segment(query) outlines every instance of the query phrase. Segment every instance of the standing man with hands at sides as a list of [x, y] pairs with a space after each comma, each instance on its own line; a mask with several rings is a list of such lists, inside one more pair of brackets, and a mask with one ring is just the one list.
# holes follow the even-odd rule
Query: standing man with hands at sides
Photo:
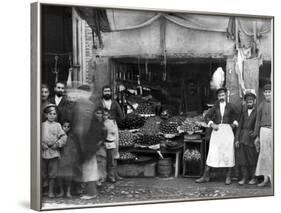
[[234, 135], [232, 128], [238, 127], [238, 115], [234, 108], [231, 104], [226, 102], [227, 96], [227, 88], [219, 88], [216, 93], [218, 100], [214, 105], [207, 113], [205, 117], [208, 126], [212, 128], [212, 133], [211, 133], [209, 149], [205, 168], [204, 173], [202, 177], [196, 180], [196, 183], [202, 183], [210, 181], [210, 172], [211, 168], [227, 168], [227, 172], [225, 182], [226, 186], [227, 185], [231, 184], [231, 170], [235, 165]]
[[[257, 180], [255, 177], [255, 172], [258, 154], [255, 147], [254, 140], [254, 130], [255, 128], [257, 111], [255, 105], [256, 99], [256, 95], [252, 92], [245, 92], [244, 99], [246, 103], [246, 109], [243, 111], [239, 121], [239, 127], [237, 128], [236, 135], [235, 145], [236, 151], [236, 163], [241, 170], [242, 175], [242, 179], [238, 183], [239, 185], [243, 185], [246, 183], [252, 185], [256, 184]], [[251, 178], [250, 180], [249, 182], [249, 178]]]

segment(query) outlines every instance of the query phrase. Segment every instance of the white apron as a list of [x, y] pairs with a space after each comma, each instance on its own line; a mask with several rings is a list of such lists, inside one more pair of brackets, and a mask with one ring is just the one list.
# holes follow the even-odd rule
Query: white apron
[[92, 158], [87, 161], [83, 163], [82, 168], [82, 178], [83, 182], [85, 182], [98, 181], [100, 177], [99, 176], [98, 167], [97, 162], [96, 155], [93, 155]]
[[255, 174], [258, 176], [262, 175], [271, 177], [269, 178], [271, 179], [272, 178], [273, 168], [273, 149], [272, 145], [273, 139], [272, 129], [263, 127], [261, 127], [260, 130], [260, 151], [256, 168], [256, 170]]
[[219, 129], [217, 131], [213, 130], [211, 134], [210, 142], [209, 146], [209, 150], [206, 163], [208, 166], [217, 168], [222, 167], [231, 167], [235, 166], [235, 160], [234, 139], [234, 135], [231, 126], [228, 124], [220, 124], [218, 125]]

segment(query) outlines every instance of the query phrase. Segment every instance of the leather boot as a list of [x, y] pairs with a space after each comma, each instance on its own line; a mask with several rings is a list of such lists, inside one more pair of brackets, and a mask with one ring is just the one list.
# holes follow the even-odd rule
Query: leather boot
[[196, 183], [203, 183], [211, 181], [210, 180], [210, 176], [209, 178], [210, 174], [210, 167], [209, 166], [205, 166], [205, 170], [204, 171], [203, 176], [198, 179], [195, 180]]
[[55, 198], [54, 190], [55, 186], [55, 179], [51, 178], [49, 181], [49, 186], [48, 197], [51, 198]]

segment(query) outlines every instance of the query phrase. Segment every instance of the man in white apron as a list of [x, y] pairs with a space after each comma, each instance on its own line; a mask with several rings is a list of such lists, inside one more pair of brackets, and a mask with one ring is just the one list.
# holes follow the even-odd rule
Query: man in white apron
[[273, 172], [273, 135], [271, 117], [272, 117], [271, 110], [272, 105], [271, 104], [271, 85], [269, 84], [264, 85], [264, 90], [263, 94], [265, 99], [261, 102], [258, 108], [255, 129], [255, 135], [258, 138], [255, 140], [255, 144], [259, 152], [259, 155], [255, 173], [256, 176], [264, 176], [264, 181], [258, 184], [259, 187], [263, 187], [267, 185], [272, 182]]
[[234, 136], [232, 128], [238, 125], [238, 115], [231, 104], [226, 102], [227, 92], [227, 88], [221, 88], [216, 91], [218, 101], [214, 105], [207, 113], [205, 117], [209, 127], [213, 128], [212, 129], [209, 146], [209, 150], [207, 158], [206, 165], [204, 173], [202, 177], [196, 180], [197, 183], [202, 183], [210, 181], [209, 173], [211, 168], [228, 168], [225, 183], [227, 185], [231, 184], [231, 168], [235, 166], [235, 157], [234, 140]]

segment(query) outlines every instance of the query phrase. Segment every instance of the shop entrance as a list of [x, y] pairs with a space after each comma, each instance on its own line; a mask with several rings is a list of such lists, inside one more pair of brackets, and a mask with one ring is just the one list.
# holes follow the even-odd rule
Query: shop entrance
[[214, 103], [216, 99], [215, 92], [210, 90], [210, 82], [212, 75], [217, 68], [221, 66], [224, 71], [226, 70], [226, 59], [224, 58], [217, 59], [195, 58], [174, 58], [176, 59], [168, 58], [166, 64], [160, 59], [121, 58], [116, 58], [111, 60], [117, 86], [121, 84], [130, 89], [137, 90], [138, 84], [144, 87], [144, 95], [150, 95], [158, 101], [160, 102], [163, 107], [168, 109], [175, 115], [182, 113], [197, 114], [201, 114], [207, 107], [209, 105]]

